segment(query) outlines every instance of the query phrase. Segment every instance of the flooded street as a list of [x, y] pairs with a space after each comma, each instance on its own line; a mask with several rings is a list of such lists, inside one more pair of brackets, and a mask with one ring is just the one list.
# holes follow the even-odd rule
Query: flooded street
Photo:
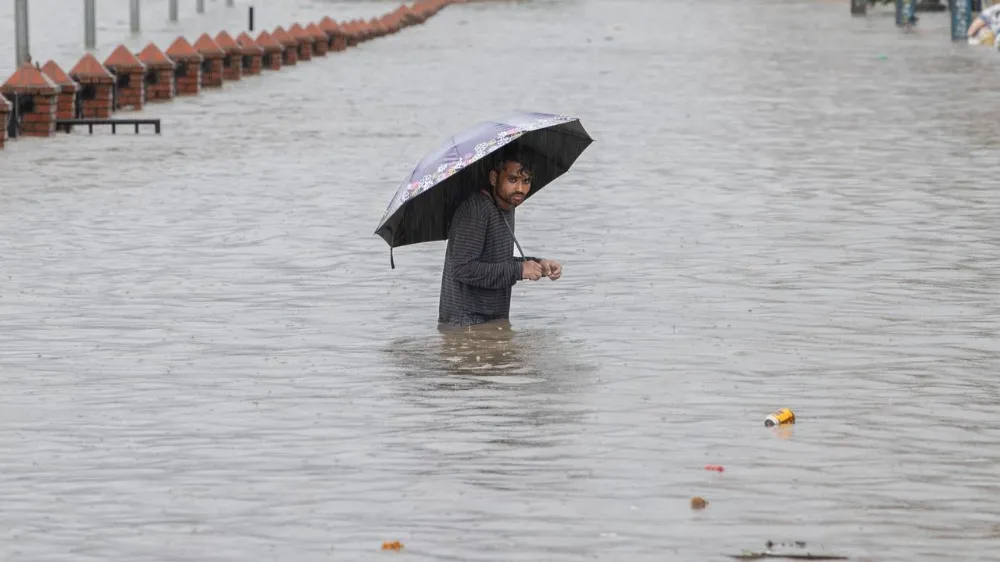
[[[163, 120], [162, 136], [96, 133], [11, 141], [0, 155], [0, 555], [3, 561], [345, 560], [714, 561], [775, 541], [801, 540], [820, 551], [873, 561], [1000, 560], [1000, 201], [997, 127], [993, 119], [1000, 79], [996, 52], [949, 42], [947, 14], [923, 14], [916, 33], [898, 32], [887, 9], [854, 19], [842, 1], [535, 0], [450, 6], [424, 24], [349, 50], [140, 112]], [[595, 140], [572, 169], [517, 211], [517, 234], [526, 254], [560, 259], [566, 269], [560, 281], [520, 282], [514, 289], [511, 328], [442, 335], [436, 325], [444, 242], [398, 248], [390, 270], [388, 245], [372, 233], [397, 187], [423, 155], [459, 129], [520, 109], [578, 116]], [[57, 13], [62, 0], [32, 0], [32, 54], [70, 68], [83, 54], [82, 10]], [[164, 49], [177, 34], [243, 30], [247, 3], [228, 11], [219, 0], [197, 18], [191, 0], [180, 25], [166, 25], [166, 0], [144, 2], [145, 36], [125, 41], [135, 52], [152, 39]], [[389, 12], [396, 2], [266, 1], [257, 30], [330, 16], [340, 20]], [[128, 35], [128, 0], [101, 1], [100, 60]], [[0, 3], [0, 75], [13, 72], [12, 1]], [[794, 409], [799, 423], [780, 432], [764, 428], [763, 419], [779, 406]], [[378, 550], [391, 539], [406, 545], [400, 554]], [[692, 495], [709, 500], [705, 511], [690, 510]]]

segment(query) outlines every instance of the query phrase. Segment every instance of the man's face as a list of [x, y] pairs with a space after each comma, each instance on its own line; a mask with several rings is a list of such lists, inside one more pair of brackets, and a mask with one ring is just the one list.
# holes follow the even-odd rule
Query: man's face
[[506, 210], [515, 207], [523, 202], [531, 188], [531, 174], [524, 169], [520, 163], [507, 161], [501, 170], [491, 172], [491, 179], [500, 205]]

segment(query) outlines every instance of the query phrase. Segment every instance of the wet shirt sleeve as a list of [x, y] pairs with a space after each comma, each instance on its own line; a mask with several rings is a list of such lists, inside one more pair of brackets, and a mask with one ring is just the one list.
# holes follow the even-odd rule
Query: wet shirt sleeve
[[[452, 274], [455, 280], [473, 286], [486, 289], [499, 289], [511, 287], [521, 279], [522, 267], [520, 261], [512, 257], [501, 261], [482, 261], [482, 256], [487, 253], [485, 248], [488, 230], [492, 227], [486, 217], [481, 216], [482, 206], [461, 206], [453, 218], [452, 231], [449, 237], [454, 240], [454, 244], [451, 262]], [[492, 240], [502, 240], [505, 233], [497, 232], [488, 237]]]

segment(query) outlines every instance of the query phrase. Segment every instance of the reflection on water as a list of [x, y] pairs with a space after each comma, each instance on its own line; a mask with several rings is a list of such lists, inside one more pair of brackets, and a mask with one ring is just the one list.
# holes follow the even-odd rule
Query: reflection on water
[[571, 359], [580, 351], [552, 330], [513, 329], [507, 321], [462, 328], [440, 328], [436, 337], [400, 339], [385, 350], [397, 375], [393, 385], [395, 399], [408, 407], [397, 410], [393, 416], [407, 427], [406, 439], [395, 443], [391, 449], [416, 457], [424, 468], [420, 471], [426, 476], [439, 476], [473, 488], [516, 493], [525, 490], [528, 481], [548, 480], [563, 481], [582, 472], [562, 460], [564, 448], [575, 445], [574, 430], [586, 414], [578, 400], [590, 383], [594, 367]]
[[579, 383], [593, 371], [594, 366], [572, 361], [572, 344], [563, 340], [557, 330], [541, 328], [514, 328], [508, 320], [466, 327], [451, 327], [439, 325], [437, 335], [427, 338], [405, 338], [395, 341], [385, 350], [398, 370], [406, 376], [420, 378], [445, 376], [456, 384], [466, 384], [470, 381], [489, 382], [506, 385], [534, 384], [533, 392], [577, 378]]
[[444, 370], [456, 373], [474, 374], [478, 371], [486, 375], [496, 376], [521, 374], [530, 367], [525, 362], [531, 358], [531, 348], [538, 352], [537, 342], [515, 332], [508, 321], [463, 328], [440, 327], [441, 336], [440, 355], [443, 360], [451, 364], [451, 368]]

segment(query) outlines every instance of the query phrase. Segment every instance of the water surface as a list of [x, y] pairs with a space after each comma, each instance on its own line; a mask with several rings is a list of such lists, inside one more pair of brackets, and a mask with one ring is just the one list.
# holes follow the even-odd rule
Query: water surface
[[[925, 14], [916, 33], [898, 33], [887, 10], [852, 19], [842, 1], [538, 1], [451, 6], [426, 24], [336, 55], [142, 111], [163, 120], [163, 135], [81, 134], [11, 142], [0, 159], [0, 557], [7, 561], [268, 560], [717, 560], [771, 540], [798, 540], [863, 561], [1000, 559], [998, 384], [998, 144], [989, 113], [1000, 85], [996, 53], [949, 43], [946, 14]], [[372, 233], [398, 184], [425, 153], [458, 129], [518, 109], [576, 114], [596, 140], [573, 169], [518, 211], [518, 237], [526, 252], [563, 261], [563, 279], [517, 285], [510, 329], [444, 335], [435, 327], [443, 242], [399, 249], [392, 271], [386, 244]], [[137, 50], [152, 38], [165, 47], [178, 34], [241, 30], [246, 7], [209, 2], [209, 13], [167, 24], [165, 1], [147, 2], [143, 37], [128, 38], [127, 2], [101, 4], [100, 58], [122, 40]], [[53, 0], [32, 1], [34, 58], [71, 66], [82, 53], [82, 17]], [[268, 27], [332, 15], [339, 20], [391, 11], [392, 2], [267, 2], [258, 24]], [[770, 410], [788, 406], [799, 416], [792, 429], [773, 433], [761, 423]], [[0, 75], [13, 69], [13, 28], [0, 27]], [[383, 540], [402, 540], [402, 554], [379, 552]], [[12, 3], [0, 3], [0, 25], [10, 27]], [[688, 508], [694, 494], [711, 502], [704, 512]]]

